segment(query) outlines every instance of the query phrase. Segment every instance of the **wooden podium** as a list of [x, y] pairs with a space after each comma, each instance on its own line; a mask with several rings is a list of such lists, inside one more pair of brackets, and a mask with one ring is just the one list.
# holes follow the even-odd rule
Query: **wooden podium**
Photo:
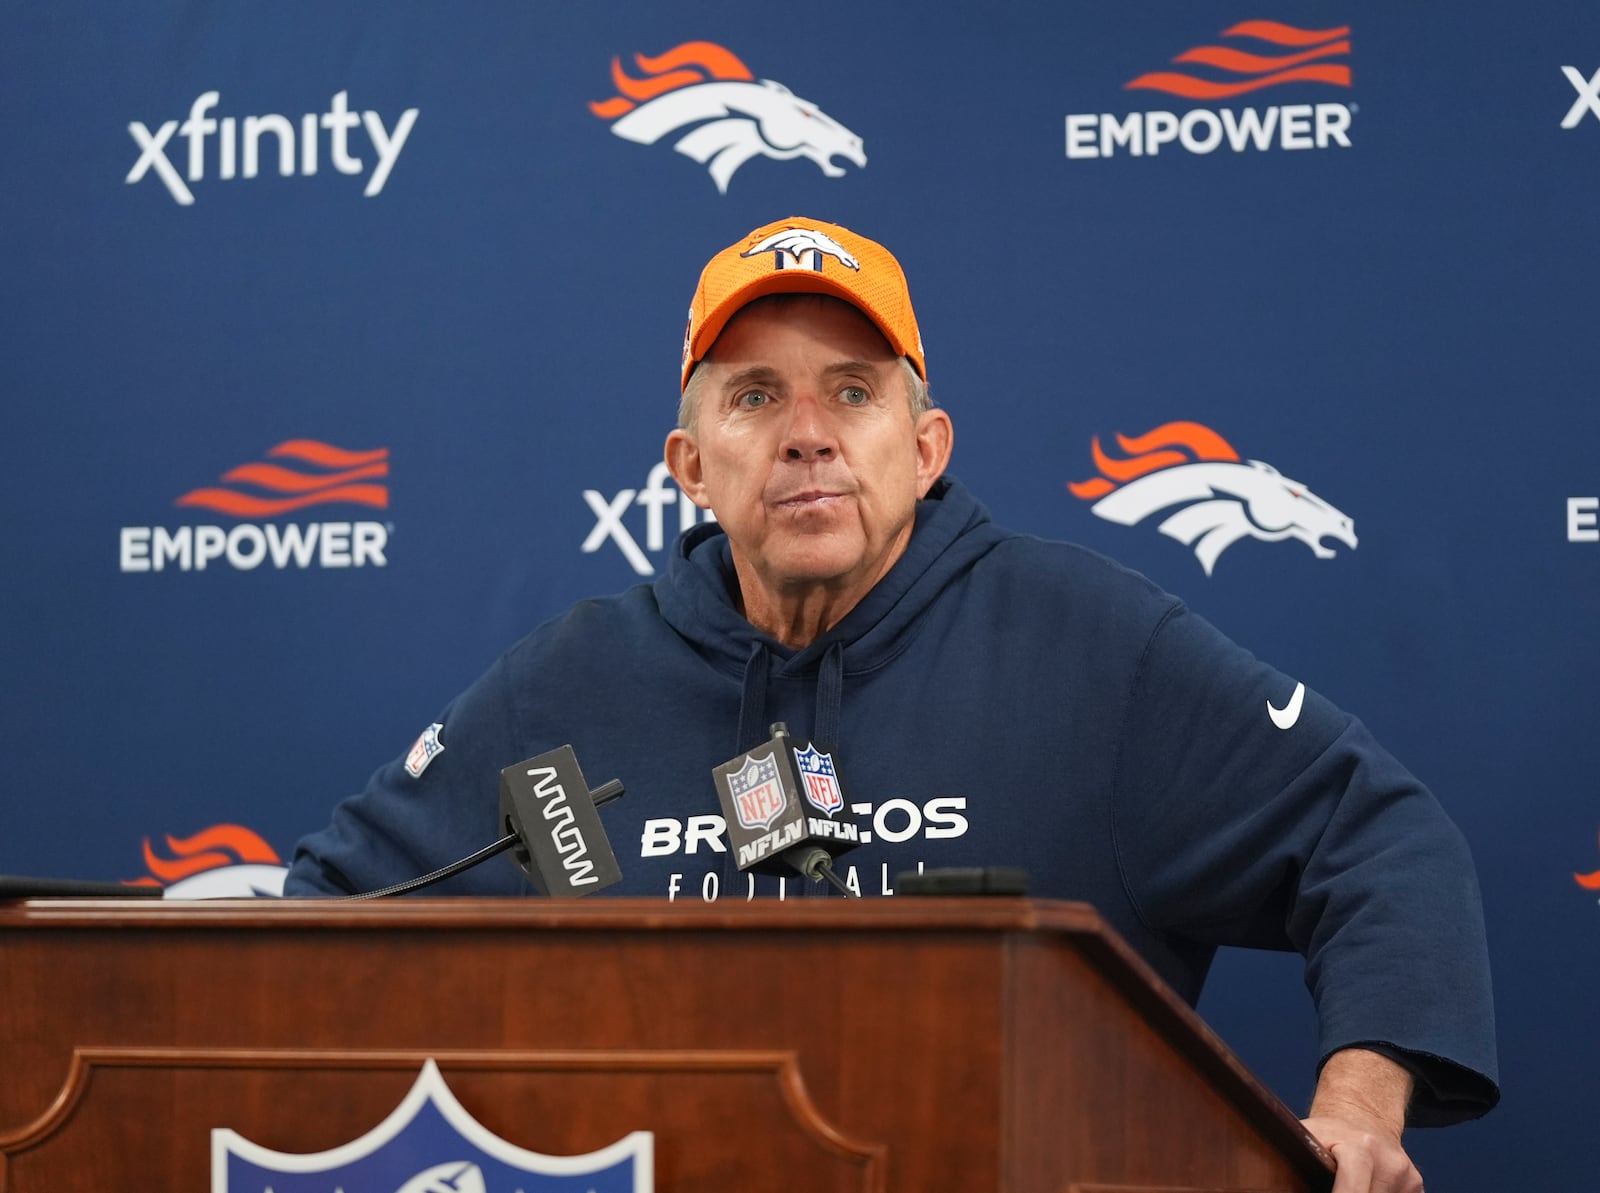
[[463, 1107], [500, 1138], [552, 1155], [593, 1151], [636, 1129], [654, 1132], [655, 1189], [666, 1193], [777, 1190], [1161, 1193], [1327, 1190], [1332, 1168], [1296, 1121], [1087, 906], [1011, 899], [898, 899], [674, 904], [654, 900], [142, 901], [40, 900], [0, 904], [0, 1193], [198, 1192], [210, 1188], [210, 1129], [223, 1126], [276, 1151], [317, 1152], [353, 1141], [391, 1113], [431, 1057]]

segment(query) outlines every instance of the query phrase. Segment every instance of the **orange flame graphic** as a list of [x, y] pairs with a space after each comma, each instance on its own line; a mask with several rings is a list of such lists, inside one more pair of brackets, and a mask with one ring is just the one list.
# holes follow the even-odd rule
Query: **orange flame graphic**
[[1195, 47], [1175, 57], [1173, 62], [1206, 65], [1237, 75], [1254, 77], [1231, 82], [1215, 81], [1177, 72], [1155, 72], [1143, 74], [1125, 84], [1124, 89], [1154, 90], [1188, 99], [1222, 99], [1289, 82], [1315, 82], [1346, 87], [1352, 86], [1349, 65], [1313, 62], [1317, 59], [1350, 54], [1349, 26], [1323, 30], [1305, 30], [1273, 21], [1245, 21], [1224, 30], [1224, 37], [1248, 37], [1284, 47], [1307, 47], [1300, 52], [1273, 56], [1251, 53], [1226, 46], [1208, 45]]
[[388, 476], [388, 450], [350, 451], [317, 441], [300, 439], [279, 444], [267, 453], [270, 457], [299, 461], [320, 468], [340, 471], [306, 472], [276, 464], [253, 462], [233, 468], [220, 478], [226, 482], [247, 484], [285, 497], [264, 497], [217, 486], [194, 489], [176, 499], [176, 506], [205, 508], [236, 517], [271, 516], [317, 504], [345, 502], [387, 509], [388, 493], [387, 485], [354, 483]]
[[246, 464], [224, 473], [223, 480], [250, 483], [284, 492], [305, 492], [323, 488], [334, 482], [347, 482], [366, 478], [388, 476], [388, 464], [383, 462], [325, 477], [308, 476], [276, 465], [266, 464]]
[[383, 448], [360, 452], [347, 451], [315, 440], [296, 439], [281, 444], [268, 451], [270, 456], [295, 458], [329, 468], [346, 468], [388, 459], [388, 450]]
[[1304, 46], [1350, 35], [1350, 26], [1318, 31], [1301, 29], [1278, 22], [1263, 20], [1250, 20], [1235, 25], [1224, 31], [1223, 36], [1246, 36], [1281, 45]]
[[755, 77], [745, 64], [729, 50], [710, 42], [695, 41], [684, 43], [656, 57], [634, 54], [634, 61], [640, 69], [652, 78], [636, 79], [626, 74], [617, 56], [612, 59], [611, 72], [613, 83], [620, 94], [606, 101], [592, 102], [588, 105], [595, 115], [607, 119], [614, 119], [633, 109], [637, 104], [677, 88], [714, 79], [748, 81]]
[[1582, 874], [1574, 873], [1573, 877], [1580, 886], [1587, 890], [1600, 891], [1600, 870], [1589, 874]]
[[[1097, 500], [1121, 484], [1160, 469], [1201, 460], [1237, 462], [1240, 458], [1236, 450], [1219, 434], [1199, 423], [1175, 421], [1157, 427], [1141, 436], [1116, 436], [1118, 445], [1129, 458], [1117, 460], [1105, 455], [1097, 435], [1092, 441], [1092, 455], [1101, 476], [1078, 482], [1069, 482], [1067, 487], [1075, 496], [1085, 500]], [[1188, 451], [1169, 450], [1179, 447]]]
[[[143, 842], [143, 855], [148, 870], [161, 884], [169, 884], [203, 871], [238, 864], [281, 864], [281, 860], [271, 846], [252, 830], [239, 825], [221, 824], [204, 830], [188, 838], [165, 837], [167, 849], [176, 856], [172, 861], [157, 857], [147, 837]], [[152, 885], [152, 879], [135, 880], [137, 885]]]
[[1254, 73], [1259, 74], [1285, 69], [1321, 57], [1350, 52], [1350, 41], [1344, 40], [1293, 55], [1271, 56], [1256, 55], [1219, 46], [1203, 46], [1187, 51], [1175, 58], [1174, 62], [1193, 62], [1213, 66], [1240, 74]]

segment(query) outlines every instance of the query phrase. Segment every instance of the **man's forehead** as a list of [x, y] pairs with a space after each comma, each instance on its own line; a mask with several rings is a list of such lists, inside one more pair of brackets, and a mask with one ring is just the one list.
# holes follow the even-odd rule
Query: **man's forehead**
[[[719, 375], [714, 374], [719, 385], [725, 388], [738, 388], [749, 384], [781, 385], [786, 377], [783, 370], [766, 363], [742, 364], [738, 361], [723, 362]], [[826, 380], [831, 378], [870, 377], [892, 367], [892, 359], [867, 360], [848, 358], [842, 358], [828, 362], [816, 370], [817, 375]], [[719, 363], [711, 360], [712, 365]]]
[[706, 362], [757, 367], [764, 351], [795, 343], [799, 334], [815, 342], [826, 359], [820, 366], [832, 372], [851, 366], [868, 367], [895, 361], [898, 357], [875, 323], [852, 304], [830, 296], [811, 294], [782, 294], [761, 297], [746, 305], [731, 318], [707, 354]]

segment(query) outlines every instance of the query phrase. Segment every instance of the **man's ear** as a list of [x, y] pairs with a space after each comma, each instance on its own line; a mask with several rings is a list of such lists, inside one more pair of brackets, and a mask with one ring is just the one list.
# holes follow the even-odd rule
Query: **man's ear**
[[953, 424], [948, 414], [942, 409], [934, 408], [918, 415], [916, 430], [917, 471], [920, 496], [924, 496], [947, 468], [953, 449]]
[[710, 509], [709, 500], [706, 495], [698, 444], [689, 432], [681, 428], [676, 428], [668, 436], [665, 443], [664, 460], [678, 488], [702, 509]]

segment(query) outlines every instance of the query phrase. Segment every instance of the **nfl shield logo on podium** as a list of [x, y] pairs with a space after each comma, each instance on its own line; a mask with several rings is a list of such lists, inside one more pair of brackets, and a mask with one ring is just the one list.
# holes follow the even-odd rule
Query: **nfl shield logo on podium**
[[428, 1059], [408, 1095], [384, 1121], [354, 1141], [324, 1152], [303, 1154], [279, 1152], [250, 1142], [229, 1128], [212, 1130], [212, 1193], [376, 1193], [636, 1193], [653, 1193], [653, 1136], [648, 1131], [633, 1132], [608, 1147], [580, 1156], [550, 1156], [523, 1149], [493, 1134], [469, 1115], [448, 1089], [433, 1059]]

